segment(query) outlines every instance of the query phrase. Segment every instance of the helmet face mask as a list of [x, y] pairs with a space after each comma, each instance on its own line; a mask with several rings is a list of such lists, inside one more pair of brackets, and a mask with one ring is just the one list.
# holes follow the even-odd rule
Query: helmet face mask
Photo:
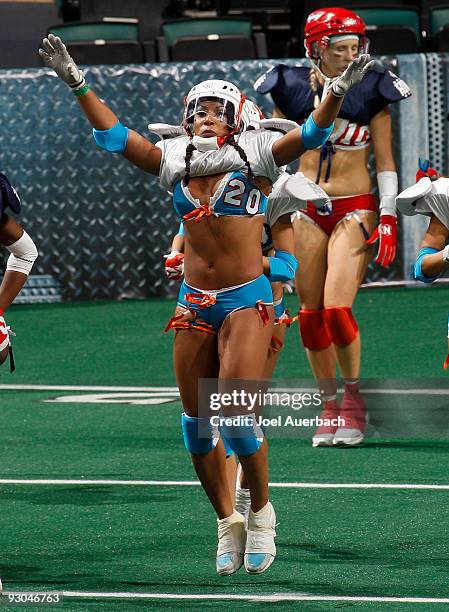
[[[193, 138], [193, 122], [195, 115], [206, 112], [212, 115], [216, 119], [227, 125], [231, 129], [231, 133], [239, 133], [241, 126], [241, 117], [242, 109], [245, 97], [235, 85], [229, 82], [220, 80], [208, 80], [200, 83], [192, 88], [187, 95], [184, 102], [185, 106], [183, 125], [189, 137]], [[216, 108], [207, 102], [217, 102]]]
[[209, 115], [215, 120], [226, 125], [232, 129], [235, 127], [235, 113], [233, 105], [228, 100], [212, 97], [201, 97], [192, 100], [186, 109], [185, 120], [191, 130], [193, 131], [193, 124], [195, 117], [199, 118], [203, 118]]

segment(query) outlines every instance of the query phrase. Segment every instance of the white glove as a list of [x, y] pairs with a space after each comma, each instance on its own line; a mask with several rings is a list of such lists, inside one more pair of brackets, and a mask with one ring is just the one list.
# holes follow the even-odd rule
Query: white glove
[[370, 54], [362, 54], [353, 61], [343, 73], [342, 75], [334, 80], [331, 87], [334, 94], [339, 97], [343, 96], [356, 84], [362, 80], [368, 70], [370, 70], [375, 63], [375, 60], [372, 60]]
[[39, 54], [45, 65], [53, 69], [59, 78], [75, 91], [81, 89], [86, 83], [83, 72], [79, 69], [60, 38], [52, 34], [48, 34], [48, 38], [44, 38], [39, 49]]
[[177, 251], [173, 251], [169, 254], [164, 256], [166, 258], [165, 265], [165, 271], [166, 275], [169, 279], [176, 280], [180, 280], [184, 273], [184, 254]]

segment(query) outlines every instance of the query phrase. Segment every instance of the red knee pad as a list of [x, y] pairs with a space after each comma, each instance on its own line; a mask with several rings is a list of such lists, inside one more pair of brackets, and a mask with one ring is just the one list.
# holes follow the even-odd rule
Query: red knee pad
[[343, 347], [349, 345], [356, 338], [358, 331], [358, 327], [356, 322], [352, 313], [352, 309], [348, 307], [331, 307], [323, 309], [324, 319], [326, 322], [332, 342], [338, 346]]
[[311, 350], [322, 350], [328, 348], [332, 342], [323, 316], [323, 310], [311, 310], [305, 309], [300, 311], [299, 316], [299, 322], [301, 337], [305, 347]]

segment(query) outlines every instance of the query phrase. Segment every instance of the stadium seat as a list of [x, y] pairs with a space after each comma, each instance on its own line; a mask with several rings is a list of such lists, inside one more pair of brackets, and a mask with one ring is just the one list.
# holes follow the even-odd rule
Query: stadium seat
[[371, 54], [380, 55], [407, 53], [418, 53], [418, 43], [414, 29], [407, 26], [396, 26], [384, 25], [382, 26], [367, 26], [367, 36], [370, 41], [370, 45], [369, 50]]
[[49, 27], [48, 32], [61, 37], [75, 61], [81, 64], [116, 64], [143, 63], [145, 59], [143, 46], [139, 41], [139, 27], [136, 19], [132, 22], [126, 21], [82, 22], [71, 22]]
[[449, 24], [449, 5], [444, 6], [435, 6], [430, 9], [430, 32], [432, 37], [436, 37], [437, 35], [445, 26]]
[[302, 53], [302, 44], [298, 46], [298, 29], [301, 22], [302, 10], [299, 6], [299, 0], [217, 0], [217, 11], [219, 15], [237, 17], [250, 19], [253, 25], [253, 32], [260, 31], [265, 33], [268, 58], [296, 56]]
[[251, 38], [241, 36], [223, 35], [216, 38], [209, 39], [204, 37], [184, 37], [177, 40], [171, 48], [171, 61], [194, 61], [199, 59], [216, 60], [255, 59], [256, 59], [254, 44]]
[[163, 21], [163, 13], [168, 4], [168, 0], [81, 0], [81, 21], [101, 21], [105, 18], [125, 19], [134, 18], [139, 21], [139, 25], [140, 37], [142, 41], [150, 41], [155, 39], [159, 34], [160, 26]]
[[209, 18], [201, 19], [184, 19], [169, 21], [162, 24], [161, 28], [162, 36], [157, 37], [158, 57], [159, 61], [184, 61], [217, 59], [247, 59], [267, 57], [265, 35], [260, 32], [253, 33], [251, 21], [241, 19]]
[[96, 22], [68, 22], [48, 27], [48, 32], [60, 37], [66, 42], [91, 42], [96, 40], [115, 41], [139, 41], [139, 25], [137, 19], [131, 22], [128, 20], [124, 21], [116, 20], [111, 21], [107, 20]]
[[168, 46], [170, 47], [180, 38], [190, 36], [227, 35], [238, 35], [245, 36], [249, 38], [252, 36], [252, 24], [250, 20], [246, 19], [235, 19], [221, 18], [217, 19], [213, 18], [209, 19], [202, 18], [200, 19], [181, 19], [164, 22], [161, 27], [162, 34], [165, 39]]
[[420, 20], [418, 10], [412, 7], [385, 5], [378, 3], [369, 6], [369, 2], [363, 4], [351, 5], [351, 9], [362, 17], [367, 25], [388, 26], [403, 26], [411, 28], [415, 32], [416, 40], [420, 42]]
[[449, 23], [442, 28], [432, 37], [433, 47], [434, 51], [441, 52], [449, 52]]
[[122, 64], [143, 63], [145, 59], [143, 47], [139, 42], [131, 41], [97, 41], [84, 41], [67, 43], [67, 49], [77, 63], [82, 64]]

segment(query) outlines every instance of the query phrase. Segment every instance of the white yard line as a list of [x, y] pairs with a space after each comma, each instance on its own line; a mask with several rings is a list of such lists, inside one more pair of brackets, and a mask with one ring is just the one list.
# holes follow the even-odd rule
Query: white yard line
[[41, 385], [25, 384], [21, 385], [7, 384], [0, 384], [0, 390], [18, 390], [67, 391], [105, 391], [118, 392], [122, 391], [129, 392], [148, 392], [169, 393], [171, 394], [179, 392], [177, 387], [162, 387], [120, 386], [87, 386], [65, 385]]
[[178, 594], [170, 593], [106, 592], [63, 591], [63, 596], [67, 598], [83, 598], [134, 599], [179, 600], [223, 600], [246, 601], [274, 602], [281, 601], [307, 601], [362, 602], [407, 603], [449, 603], [449, 598], [437, 597], [433, 598], [427, 597], [403, 597], [349, 596], [319, 595], [299, 593], [247, 594], [248, 595], [232, 594]]
[[[0, 384], [0, 390], [61, 391], [90, 391], [121, 392], [151, 392], [161, 394], [170, 394], [179, 393], [178, 387], [153, 387], [131, 386], [100, 386], [62, 385], [4, 384]], [[362, 389], [363, 394], [413, 395], [449, 395], [449, 388], [445, 389], [419, 389], [415, 388], [407, 389], [385, 388], [376, 388], [374, 389]], [[296, 393], [297, 392], [309, 392], [315, 389], [311, 387], [276, 387], [270, 388], [267, 393], [284, 392]]]
[[[168, 486], [172, 487], [183, 486], [200, 486], [199, 481], [151, 480], [76, 479], [16, 479], [4, 478], [0, 480], [0, 484], [9, 485], [70, 485], [93, 486], [159, 486], [163, 487]], [[421, 490], [439, 490], [444, 491], [449, 490], [449, 484], [383, 483], [329, 483], [307, 482], [273, 482], [268, 485], [273, 488], [324, 489], [376, 489]]]

